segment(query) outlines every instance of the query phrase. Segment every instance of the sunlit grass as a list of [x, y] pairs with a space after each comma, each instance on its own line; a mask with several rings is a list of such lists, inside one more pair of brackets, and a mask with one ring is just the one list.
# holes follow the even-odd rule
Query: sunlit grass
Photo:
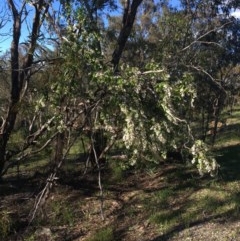
[[238, 156], [239, 150], [239, 146], [234, 147], [230, 147], [221, 150], [222, 155], [218, 158], [223, 170], [227, 172], [227, 178], [222, 179], [221, 177], [215, 178], [197, 178], [192, 177], [190, 182], [190, 177], [184, 173], [188, 171], [180, 170], [183, 172], [179, 176], [179, 172], [168, 173], [165, 178], [166, 186], [168, 182], [169, 187], [153, 193], [147, 200], [145, 198], [144, 202], [149, 204], [145, 206], [149, 214], [149, 218], [150, 222], [158, 226], [160, 231], [163, 233], [167, 233], [178, 227], [183, 227], [186, 229], [196, 222], [204, 222], [204, 220], [213, 220], [219, 218], [229, 219], [238, 216], [240, 211], [240, 184], [238, 178], [240, 175], [238, 175], [240, 162]]
[[170, 212], [167, 210], [163, 210], [153, 214], [149, 217], [149, 220], [150, 222], [158, 225], [160, 231], [164, 233], [169, 231], [181, 222], [181, 211], [179, 210], [177, 210]]
[[115, 240], [112, 227], [106, 227], [104, 228], [103, 228], [97, 231], [96, 233], [92, 235], [93, 236], [86, 241], [113, 241]]

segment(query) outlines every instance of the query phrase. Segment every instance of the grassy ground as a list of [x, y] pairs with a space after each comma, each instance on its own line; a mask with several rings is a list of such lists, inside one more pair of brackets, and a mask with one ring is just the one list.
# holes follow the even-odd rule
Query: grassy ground
[[[123, 173], [116, 162], [109, 163], [113, 168], [113, 172], [107, 171], [103, 172], [103, 180], [104, 192], [103, 201], [99, 193], [97, 174], [92, 172], [82, 177], [82, 163], [72, 163], [65, 166], [63, 171], [59, 174], [60, 178], [50, 195], [45, 206], [39, 211], [32, 225], [26, 227], [28, 216], [40, 190], [44, 187], [46, 176], [42, 174], [33, 175], [30, 171], [34, 166], [28, 165], [29, 175], [22, 176], [18, 179], [12, 174], [6, 177], [4, 182], [0, 184], [0, 240], [12, 241], [19, 240], [34, 241], [40, 240], [99, 241], [163, 241], [191, 241], [214, 240], [219, 241], [240, 240], [240, 161], [239, 112], [234, 112], [230, 119], [230, 124], [224, 131], [219, 134], [214, 150], [221, 168], [218, 176], [214, 178], [206, 177], [200, 178], [193, 168], [180, 163], [173, 163], [148, 169], [143, 172], [135, 171]], [[101, 217], [101, 206], [103, 211], [104, 221]], [[44, 160], [41, 165], [44, 171]]]

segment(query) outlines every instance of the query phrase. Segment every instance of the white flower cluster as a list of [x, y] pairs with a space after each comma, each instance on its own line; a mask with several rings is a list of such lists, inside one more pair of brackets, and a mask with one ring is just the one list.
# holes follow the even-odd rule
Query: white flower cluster
[[152, 124], [153, 123], [150, 129], [150, 131], [152, 131], [153, 132], [152, 137], [153, 140], [156, 136], [157, 138], [157, 139], [160, 143], [165, 144], [166, 142], [166, 140], [163, 135], [163, 131], [161, 126], [159, 122], [158, 124], [153, 118]]
[[132, 119], [132, 117], [126, 107], [126, 106], [123, 105], [120, 107], [122, 112], [123, 112], [125, 116], [125, 120], [126, 124], [124, 128], [123, 129], [123, 141], [127, 149], [130, 149], [134, 142], [135, 137], [134, 132], [134, 123]]
[[193, 164], [197, 164], [197, 167], [199, 171], [200, 175], [202, 175], [205, 173], [210, 173], [210, 175], [213, 175], [216, 170], [217, 170], [219, 166], [216, 161], [215, 158], [211, 157], [210, 157], [207, 155], [208, 149], [206, 145], [201, 140], [197, 140], [191, 148], [191, 153], [193, 156], [192, 162]]
[[125, 125], [123, 129], [123, 141], [125, 145], [125, 146], [128, 150], [132, 150], [131, 151], [130, 165], [134, 165], [139, 157], [144, 157], [143, 153], [147, 151], [148, 151], [149, 145], [148, 147], [149, 141], [147, 137], [146, 128], [144, 121], [145, 123], [146, 121], [146, 117], [145, 117], [143, 112], [142, 111], [131, 108], [128, 109], [126, 106], [123, 105], [120, 107], [122, 112], [125, 116]]

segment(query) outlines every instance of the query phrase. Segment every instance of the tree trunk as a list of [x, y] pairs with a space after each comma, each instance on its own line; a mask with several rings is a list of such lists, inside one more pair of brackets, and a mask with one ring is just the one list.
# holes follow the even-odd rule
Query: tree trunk
[[31, 35], [28, 52], [26, 56], [25, 60], [22, 66], [20, 66], [19, 61], [19, 41], [21, 33], [21, 25], [23, 13], [25, 8], [26, 3], [24, 0], [19, 12], [17, 9], [15, 4], [12, 0], [8, 0], [9, 6], [12, 12], [13, 20], [13, 38], [11, 46], [11, 89], [10, 102], [7, 114], [4, 120], [0, 130], [0, 176], [2, 176], [2, 172], [6, 161], [7, 161], [6, 151], [9, 138], [13, 130], [18, 112], [21, 102], [21, 97], [23, 84], [29, 77], [30, 68], [33, 63], [33, 54], [35, 50], [38, 37], [39, 29], [41, 25], [41, 16], [43, 7], [45, 6], [45, 11], [43, 15], [48, 11], [48, 7], [44, 0], [40, 0], [34, 5], [35, 9], [35, 16], [33, 21], [33, 25]]
[[52, 161], [50, 170], [51, 172], [55, 172], [57, 167], [60, 162], [62, 162], [63, 158], [63, 152], [65, 144], [65, 132], [60, 132], [62, 133], [58, 133], [56, 139], [54, 153], [53, 159]]
[[116, 73], [119, 71], [118, 68], [119, 63], [121, 56], [126, 44], [128, 38], [131, 32], [134, 22], [136, 16], [137, 10], [142, 1], [143, 0], [132, 0], [132, 2], [130, 5], [130, 0], [127, 0], [125, 5], [123, 17], [123, 24], [117, 41], [117, 45], [113, 53], [112, 57], [112, 61], [114, 69], [114, 73]]

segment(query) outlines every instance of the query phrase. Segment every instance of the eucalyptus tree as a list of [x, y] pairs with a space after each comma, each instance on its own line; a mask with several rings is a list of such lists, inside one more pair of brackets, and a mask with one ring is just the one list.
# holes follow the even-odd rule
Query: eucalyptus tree
[[[204, 144], [196, 139], [193, 135], [186, 114], [190, 117], [198, 97], [197, 78], [203, 77], [198, 73], [207, 75], [211, 83], [217, 83], [208, 76], [209, 69], [202, 59], [201, 54], [211, 52], [204, 49], [204, 43], [200, 41], [208, 32], [212, 34], [213, 29], [203, 29], [196, 27], [199, 23], [190, 12], [170, 8], [166, 5], [150, 1], [132, 0], [125, 1], [122, 6], [122, 16], [108, 17], [108, 23], [104, 22], [103, 17], [109, 14], [107, 8], [119, 8], [115, 1], [88, 1], [81, 0], [60, 2], [60, 11], [55, 11], [50, 1], [31, 2], [37, 14], [32, 26], [34, 31], [22, 54], [21, 62], [15, 47], [19, 45], [19, 39], [14, 38], [15, 42], [12, 49], [12, 62], [17, 66], [11, 66], [12, 72], [12, 88], [10, 105], [1, 129], [2, 167], [8, 158], [6, 154], [8, 139], [13, 129], [18, 111], [14, 107], [20, 103], [24, 104], [22, 96], [27, 93], [25, 100], [30, 106], [28, 116], [33, 112], [33, 119], [29, 118], [28, 131], [22, 150], [21, 159], [30, 155], [27, 148], [37, 142], [37, 147], [32, 147], [33, 154], [41, 150], [55, 140], [55, 149], [53, 158], [56, 166], [61, 163], [74, 141], [74, 136], [82, 134], [90, 126], [90, 145], [94, 148], [94, 130], [101, 128], [110, 139], [96, 159], [103, 155], [115, 142], [119, 146], [125, 146], [125, 151], [130, 161], [122, 165], [144, 164], [147, 160], [157, 162], [165, 157], [168, 150], [182, 148], [185, 155], [190, 152], [194, 155], [193, 162], [198, 163], [200, 170], [209, 172], [217, 166], [214, 160], [207, 157]], [[55, 42], [55, 50], [42, 48], [36, 52], [37, 40], [39, 40], [40, 27], [43, 22], [48, 40]], [[18, 12], [13, 2], [8, 2], [13, 8], [13, 16], [17, 13], [15, 21], [20, 21], [23, 16], [27, 2], [23, 2], [23, 7]], [[32, 73], [38, 70], [42, 66], [35, 76], [36, 81], [28, 82]], [[31, 68], [35, 60], [38, 64]], [[28, 86], [32, 87], [30, 91], [26, 91]], [[112, 28], [118, 24], [118, 30]], [[199, 29], [204, 31], [197, 35]], [[218, 30], [223, 25], [217, 25]], [[21, 33], [19, 28], [16, 34]]]
[[[131, 62], [128, 55], [131, 49], [127, 47], [133, 45], [134, 35], [129, 35], [129, 30], [140, 27], [138, 16], [134, 26], [131, 18], [137, 15], [135, 10], [131, 11], [131, 7], [138, 7], [140, 2], [128, 1], [123, 13], [133, 14], [127, 23], [125, 14], [119, 26], [119, 35], [111, 29], [111, 19], [118, 23], [119, 17], [109, 18], [109, 29], [106, 35], [97, 29], [93, 29], [87, 25], [80, 24], [81, 28], [80, 35], [74, 35], [71, 26], [66, 29], [70, 30], [68, 37], [63, 46], [66, 51], [64, 55], [66, 59], [62, 69], [67, 70], [63, 82], [63, 86], [67, 84], [69, 89], [68, 80], [82, 86], [79, 90], [79, 101], [83, 102], [89, 113], [94, 113], [96, 118], [92, 127], [102, 126], [108, 134], [111, 140], [125, 146], [125, 151], [128, 155], [130, 161], [122, 165], [131, 165], [140, 163], [144, 165], [149, 161], [158, 162], [165, 157], [168, 149], [181, 148], [187, 157], [189, 151], [194, 155], [193, 162], [197, 162], [201, 172], [209, 172], [216, 167], [215, 161], [207, 156], [204, 150], [204, 143], [195, 139], [191, 132], [189, 124], [183, 116], [187, 104], [188, 109], [193, 109], [197, 93], [194, 84], [194, 76], [183, 63], [181, 56], [182, 49], [191, 44], [194, 39], [188, 19], [182, 20], [183, 12], [170, 14], [168, 19], [170, 22], [173, 15], [175, 20], [182, 24], [177, 31], [167, 24], [165, 34], [169, 31], [173, 34], [172, 38], [175, 42], [168, 48], [173, 52], [163, 49], [164, 45], [157, 51], [153, 52], [153, 46], [159, 47], [158, 42], [151, 41], [154, 30], [151, 34], [142, 33], [142, 38], [150, 47], [146, 47], [141, 65], [137, 61]], [[112, 40], [117, 42], [116, 48], [112, 47], [113, 55], [111, 61], [113, 65], [113, 71], [108, 61], [111, 50], [106, 47], [110, 40], [106, 40], [102, 37], [110, 34], [114, 34]], [[145, 21], [145, 26], [150, 25], [157, 27], [158, 18], [166, 15], [151, 12], [156, 15], [154, 21]], [[145, 6], [148, 11], [155, 5], [149, 4]], [[181, 31], [181, 27], [187, 29], [185, 36]], [[84, 42], [85, 32], [88, 37], [88, 43]], [[177, 72], [177, 66], [182, 66], [181, 71]], [[175, 64], [175, 68], [171, 68], [171, 61]], [[81, 14], [85, 11], [80, 4]], [[164, 37], [158, 38], [166, 40], [169, 34]], [[168, 11], [167, 7], [161, 11]], [[164, 55], [160, 50], [165, 50]], [[83, 30], [88, 26], [87, 31]], [[159, 30], [159, 35], [163, 34]], [[80, 53], [82, 58], [79, 60]], [[125, 58], [120, 61], [121, 57]]]
[[[47, 10], [48, 12], [49, 2], [42, 0], [36, 2], [34, 1], [22, 1], [17, 4], [11, 0], [4, 2], [8, 5], [9, 11], [6, 8], [6, 12], [10, 14], [12, 19], [12, 40], [10, 52], [10, 71], [11, 87], [9, 97], [9, 101], [6, 112], [3, 114], [0, 132], [0, 173], [2, 173], [5, 164], [12, 155], [8, 155], [7, 151], [9, 139], [14, 127], [19, 110], [28, 85], [31, 74], [31, 70], [34, 63], [34, 54], [37, 46], [37, 42], [39, 38], [40, 34], [40, 29], [45, 17]], [[24, 55], [24, 59], [20, 60], [19, 48], [20, 46], [20, 38], [22, 31], [22, 27], [30, 10], [30, 4], [35, 16], [32, 19], [32, 23], [29, 34], [29, 39], [26, 44], [26, 51]]]
[[189, 63], [187, 65], [191, 71], [195, 72], [197, 82], [199, 87], [198, 92], [198, 102], [196, 110], [202, 113], [203, 139], [205, 138], [208, 127], [209, 120], [213, 120], [215, 124], [213, 129], [212, 142], [214, 145], [217, 131], [217, 127], [221, 112], [226, 104], [227, 96], [227, 89], [221, 74], [222, 70], [228, 66], [236, 65], [239, 61], [238, 46], [237, 42], [238, 36], [239, 26], [237, 26], [237, 20], [230, 16], [231, 7], [233, 2], [229, 1], [204, 1], [194, 2], [188, 1], [185, 6], [188, 11], [196, 17], [193, 18], [193, 28], [196, 35], [195, 41], [192, 47], [195, 47], [195, 58]]
[[[196, 118], [198, 113], [202, 113], [202, 136], [204, 137], [207, 131], [209, 120], [214, 119], [216, 128], [220, 113], [224, 106], [227, 95], [222, 79], [219, 78], [221, 69], [238, 62], [238, 46], [237, 41], [239, 28], [237, 24], [238, 21], [229, 15], [230, 11], [230, 0], [228, 3], [219, 1], [209, 1], [182, 1], [181, 7], [177, 9], [171, 8], [167, 4], [163, 5], [161, 13], [157, 15], [150, 25], [144, 39], [147, 47], [153, 46], [152, 50], [148, 51], [148, 59], [154, 58], [154, 61], [160, 63], [167, 68], [170, 75], [170, 79], [172, 83], [180, 81], [185, 74], [192, 75], [197, 92], [194, 109], [190, 108], [189, 104], [177, 109], [179, 113], [182, 117], [187, 115], [187, 118]], [[213, 135], [212, 142], [215, 140], [215, 135]], [[155, 30], [150, 34], [151, 28]]]

